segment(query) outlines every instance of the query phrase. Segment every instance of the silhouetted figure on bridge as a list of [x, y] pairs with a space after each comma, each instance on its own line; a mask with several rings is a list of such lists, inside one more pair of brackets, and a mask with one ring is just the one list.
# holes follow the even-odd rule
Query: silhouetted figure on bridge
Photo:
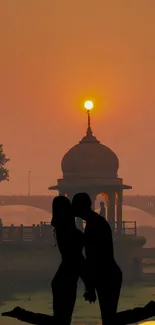
[[100, 202], [100, 215], [105, 218], [106, 218], [106, 212], [105, 203], [104, 202]]
[[106, 219], [102, 217], [91, 209], [92, 201], [87, 193], [79, 193], [74, 196], [72, 201], [73, 209], [75, 216], [81, 218], [86, 221], [86, 225], [84, 235], [84, 242], [86, 258], [87, 263], [91, 276], [94, 280], [94, 285], [96, 289], [98, 297], [101, 313], [103, 324], [112, 324], [115, 318], [122, 282], [122, 273], [114, 258], [113, 244], [112, 233], [110, 226]]

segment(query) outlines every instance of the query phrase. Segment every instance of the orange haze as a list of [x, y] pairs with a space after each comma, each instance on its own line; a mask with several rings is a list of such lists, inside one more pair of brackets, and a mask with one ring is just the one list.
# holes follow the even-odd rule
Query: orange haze
[[133, 193], [155, 193], [154, 167], [155, 163], [154, 133], [155, 113], [155, 44], [154, 40], [155, 30], [154, 18], [155, 8], [155, 0], [95, 0], [52, 0], [6, 0], [1, 2], [0, 7], [0, 109], [1, 116], [0, 143], [4, 143], [4, 149], [12, 161], [8, 164], [11, 178], [9, 183], [0, 184], [0, 193], [13, 193], [26, 194], [28, 189], [28, 170], [31, 169], [31, 187], [32, 193], [48, 193], [48, 186], [56, 183], [56, 179], [61, 176], [60, 161], [64, 153], [84, 135], [86, 128], [86, 114], [82, 106], [83, 101], [90, 98], [95, 100], [95, 107], [92, 113], [92, 121], [94, 133], [100, 141], [111, 147], [120, 158], [120, 170], [119, 175], [123, 177], [125, 182], [133, 185]]

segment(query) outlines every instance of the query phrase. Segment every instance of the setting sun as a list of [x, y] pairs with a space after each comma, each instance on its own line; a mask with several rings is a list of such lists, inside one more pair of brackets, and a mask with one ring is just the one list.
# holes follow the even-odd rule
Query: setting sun
[[89, 100], [87, 100], [86, 102], [85, 100], [84, 106], [87, 110], [91, 110], [94, 106], [93, 102]]

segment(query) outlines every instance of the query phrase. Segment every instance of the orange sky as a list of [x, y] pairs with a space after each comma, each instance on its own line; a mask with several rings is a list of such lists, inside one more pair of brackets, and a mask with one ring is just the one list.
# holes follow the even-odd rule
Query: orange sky
[[27, 194], [28, 170], [32, 169], [31, 184], [32, 193], [48, 193], [48, 186], [56, 183], [56, 179], [61, 176], [60, 162], [63, 155], [67, 150], [81, 139], [85, 132], [86, 126], [86, 115], [82, 107], [83, 98], [91, 96], [96, 99], [96, 108], [93, 113], [93, 129], [96, 136], [103, 143], [109, 146], [116, 152], [120, 159], [120, 169], [119, 176], [123, 177], [125, 182], [133, 185], [133, 193], [155, 193], [154, 167], [155, 163], [154, 133], [155, 113], [155, 26], [154, 22], [155, 0], [43, 0], [6, 0], [0, 2], [0, 111], [1, 115], [0, 142], [4, 144], [4, 149], [11, 160], [8, 166], [10, 170], [10, 182], [0, 184], [0, 193]]

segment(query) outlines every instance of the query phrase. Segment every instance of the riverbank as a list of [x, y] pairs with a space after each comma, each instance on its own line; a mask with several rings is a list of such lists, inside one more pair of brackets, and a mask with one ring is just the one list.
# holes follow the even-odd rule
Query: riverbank
[[[46, 288], [47, 287], [42, 286], [42, 290], [41, 288], [36, 289], [32, 288], [28, 288], [20, 292], [14, 292], [14, 296], [7, 299], [7, 297], [3, 300], [1, 299], [1, 312], [14, 308], [17, 305], [26, 309], [40, 312], [50, 314], [52, 313], [52, 296], [51, 292], [50, 287]], [[142, 285], [144, 286], [136, 285], [138, 286], [126, 286], [122, 288], [121, 295], [119, 305], [119, 310], [141, 306], [145, 304], [150, 300], [155, 299], [155, 286]], [[100, 313], [98, 303], [90, 305], [84, 302], [82, 295], [83, 295], [83, 287], [79, 287], [78, 294], [76, 304], [73, 316], [73, 325], [79, 325], [83, 324], [88, 325], [96, 325], [101, 323], [100, 318]], [[7, 320], [0, 316], [0, 321], [1, 325], [17, 325], [22, 324], [21, 322], [7, 318]]]

